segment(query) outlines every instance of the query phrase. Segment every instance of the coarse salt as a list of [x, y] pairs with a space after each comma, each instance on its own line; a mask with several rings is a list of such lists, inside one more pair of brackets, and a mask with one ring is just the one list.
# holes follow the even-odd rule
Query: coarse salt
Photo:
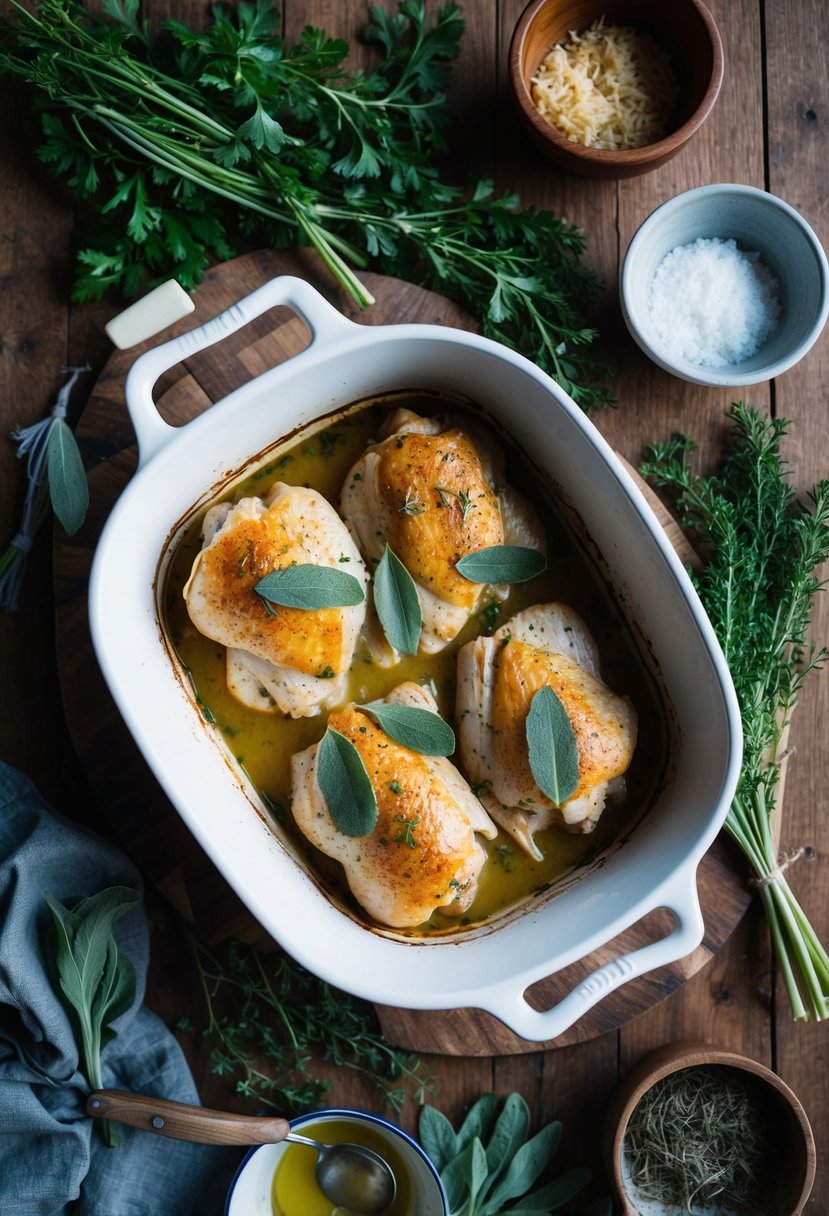
[[741, 362], [756, 353], [776, 327], [780, 313], [778, 282], [755, 252], [741, 252], [734, 239], [699, 238], [669, 252], [656, 269], [649, 291], [649, 309], [659, 347], [666, 357], [715, 368]]

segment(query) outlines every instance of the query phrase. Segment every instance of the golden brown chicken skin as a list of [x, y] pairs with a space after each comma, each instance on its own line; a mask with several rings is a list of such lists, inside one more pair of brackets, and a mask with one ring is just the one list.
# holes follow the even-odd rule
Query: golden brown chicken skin
[[[316, 780], [316, 745], [295, 756], [292, 763], [292, 810], [299, 828], [315, 846], [344, 865], [348, 883], [357, 901], [378, 923], [399, 928], [418, 926], [427, 920], [436, 908], [458, 915], [467, 910], [474, 897], [485, 854], [476, 833], [492, 838], [497, 830], [462, 777], [447, 758], [421, 755], [392, 740], [360, 709], [353, 704], [331, 714], [328, 725], [351, 741], [362, 759], [374, 791], [378, 810], [377, 824], [369, 836], [347, 837], [336, 828]], [[427, 690], [407, 682], [390, 693], [386, 700], [434, 710], [434, 702]]]

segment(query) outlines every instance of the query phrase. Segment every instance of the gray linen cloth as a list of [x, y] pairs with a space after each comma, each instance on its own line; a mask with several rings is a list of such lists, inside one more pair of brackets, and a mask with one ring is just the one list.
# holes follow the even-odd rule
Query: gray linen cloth
[[[44, 888], [65, 905], [115, 884], [142, 890], [138, 871], [118, 848], [53, 811], [26, 776], [0, 762], [0, 1213], [4, 1216], [184, 1216], [220, 1213], [229, 1170], [228, 1150], [188, 1144], [119, 1125], [119, 1146], [108, 1148], [83, 1107], [90, 1087], [81, 1072], [73, 1024], [60, 993], [54, 963], [53, 919], [43, 899]], [[142, 1005], [149, 950], [148, 925], [139, 903], [112, 926], [119, 947], [128, 957], [136, 970], [137, 990], [134, 1005], [113, 1024], [117, 1036], [102, 1050], [103, 1086], [195, 1103], [199, 1101], [189, 1068], [175, 1039], [159, 1018]]]

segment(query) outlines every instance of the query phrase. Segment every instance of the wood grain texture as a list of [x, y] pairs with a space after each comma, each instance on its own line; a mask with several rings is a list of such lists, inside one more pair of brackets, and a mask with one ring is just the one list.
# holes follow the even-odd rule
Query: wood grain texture
[[[742, 182], [771, 189], [799, 209], [829, 247], [829, 7], [821, 0], [770, 4], [757, 0], [709, 0], [725, 49], [725, 77], [720, 97], [704, 128], [674, 160], [649, 175], [626, 182], [584, 182], [564, 175], [536, 156], [519, 128], [506, 91], [507, 46], [525, 0], [468, 0], [463, 9], [467, 27], [450, 94], [449, 152], [443, 159], [443, 171], [457, 182], [491, 174], [501, 188], [584, 228], [587, 261], [606, 284], [595, 315], [603, 347], [616, 359], [618, 407], [594, 418], [607, 440], [636, 465], [644, 444], [684, 430], [697, 440], [699, 468], [713, 468], [727, 433], [723, 413], [734, 395], [794, 419], [786, 449], [795, 486], [804, 488], [829, 471], [825, 384], [829, 383], [829, 342], [826, 333], [805, 359], [776, 382], [736, 394], [686, 385], [651, 365], [628, 336], [621, 318], [616, 284], [619, 265], [633, 232], [654, 207], [681, 190], [711, 182]], [[715, 957], [668, 998], [624, 1028], [553, 1050], [488, 1058], [429, 1054], [436, 1088], [433, 1100], [456, 1122], [480, 1093], [520, 1091], [529, 1101], [536, 1123], [561, 1118], [564, 1130], [555, 1170], [586, 1164], [596, 1168], [595, 1194], [608, 1190], [600, 1152], [602, 1115], [622, 1072], [653, 1047], [683, 1038], [701, 1038], [769, 1063], [797, 1092], [815, 1129], [819, 1168], [805, 1216], [829, 1213], [829, 1043], [825, 1026], [793, 1025], [776, 976], [762, 915], [754, 905]], [[93, 381], [105, 393], [100, 374], [111, 351], [101, 328], [118, 303], [70, 307], [73, 210], [71, 201], [32, 154], [37, 135], [24, 124], [5, 124], [0, 135], [4, 166], [0, 220], [0, 430], [5, 438], [14, 423], [34, 421], [47, 411], [62, 380], [61, 366], [89, 363], [93, 370], [76, 395], [74, 418]], [[0, 744], [3, 759], [24, 769], [65, 813], [111, 831], [112, 806], [92, 791], [79, 768], [60, 703], [58, 662], [52, 641], [51, 546], [42, 534], [30, 557], [22, 614], [0, 618]], [[792, 728], [783, 849], [804, 845], [808, 851], [788, 875], [824, 940], [829, 936], [829, 832], [825, 810], [829, 776], [829, 675], [809, 679]], [[171, 1023], [188, 1012], [197, 1023], [203, 1014], [197, 981], [175, 936], [155, 932], [147, 1001]], [[277, 6], [291, 37], [307, 22], [354, 39], [368, 11], [351, 0], [285, 0]], [[193, 1034], [185, 1045], [203, 1099], [213, 1106], [242, 1109], [233, 1079], [212, 1075], [205, 1041]], [[10, 442], [0, 442], [0, 504], [7, 538], [15, 531], [24, 478]], [[91, 468], [119, 458], [128, 477], [130, 456], [117, 397], [107, 407], [111, 422], [95, 450], [86, 447]], [[373, 1108], [378, 1098], [369, 1081], [331, 1066], [332, 1100]], [[206, 18], [203, 4], [190, 0], [146, 0], [141, 9], [155, 29], [168, 14], [196, 27]], [[79, 569], [61, 583], [62, 611], [79, 611]], [[820, 596], [811, 634], [818, 644], [829, 639], [829, 601]], [[198, 878], [168, 866], [170, 888], [185, 896]], [[410, 1103], [399, 1118], [410, 1131], [416, 1128], [417, 1111]], [[224, 1206], [217, 1184], [214, 1209], [199, 1216], [219, 1216]]]

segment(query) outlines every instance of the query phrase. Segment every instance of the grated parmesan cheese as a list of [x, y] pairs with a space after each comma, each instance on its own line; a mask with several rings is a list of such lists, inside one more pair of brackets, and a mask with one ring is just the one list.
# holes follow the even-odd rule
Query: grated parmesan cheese
[[640, 147], [656, 142], [667, 134], [667, 123], [674, 106], [678, 90], [667, 53], [650, 34], [627, 27], [604, 24], [604, 18], [600, 18], [582, 33], [571, 32], [569, 43], [556, 45], [542, 61], [532, 82], [533, 101], [540, 114], [573, 142], [598, 149], [621, 150]]
[[739, 251], [734, 240], [699, 238], [669, 252], [658, 265], [649, 289], [649, 311], [659, 345], [666, 356], [713, 368], [738, 363], [756, 353], [776, 327], [780, 313], [777, 281], [756, 253]]

